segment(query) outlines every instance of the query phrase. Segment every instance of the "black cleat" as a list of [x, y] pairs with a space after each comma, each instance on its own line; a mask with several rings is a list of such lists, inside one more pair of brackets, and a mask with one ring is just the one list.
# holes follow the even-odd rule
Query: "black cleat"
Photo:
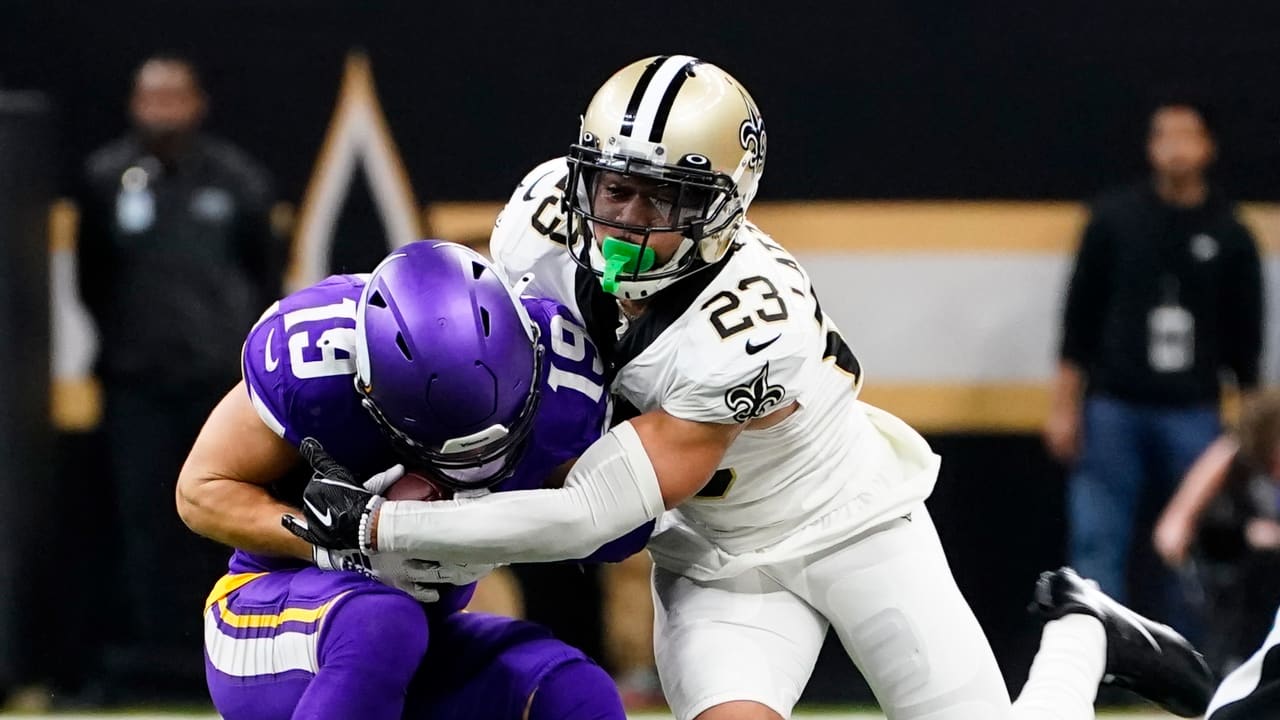
[[1054, 620], [1073, 613], [1082, 613], [1098, 618], [1105, 628], [1107, 643], [1105, 683], [1134, 692], [1180, 717], [1197, 717], [1205, 712], [1216, 685], [1215, 677], [1203, 657], [1185, 638], [1168, 626], [1151, 621], [1112, 599], [1069, 567], [1064, 567], [1055, 572], [1046, 571], [1039, 577], [1030, 611], [1046, 620]]

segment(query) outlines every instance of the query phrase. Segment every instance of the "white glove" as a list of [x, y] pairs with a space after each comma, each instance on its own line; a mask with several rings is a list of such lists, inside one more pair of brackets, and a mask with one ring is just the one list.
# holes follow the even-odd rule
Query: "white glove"
[[[478, 581], [497, 568], [502, 567], [506, 563], [489, 563], [469, 562], [444, 563], [407, 558], [403, 561], [406, 566], [411, 568], [416, 581], [436, 584], [465, 585]], [[377, 553], [374, 557], [386, 554], [399, 555], [396, 553]]]
[[358, 572], [367, 576], [372, 575], [368, 557], [358, 550], [330, 550], [313, 544], [312, 549], [313, 563], [319, 568], [323, 570]]
[[373, 570], [373, 577], [384, 584], [399, 589], [423, 603], [432, 603], [440, 600], [440, 591], [432, 585], [438, 584], [435, 574], [424, 571], [417, 566], [418, 561], [397, 553], [375, 553], [369, 556]]
[[408, 594], [421, 603], [434, 603], [440, 599], [440, 592], [430, 585], [446, 582], [439, 580], [440, 574], [433, 569], [421, 567], [422, 561], [413, 560], [397, 553], [377, 553], [371, 556], [364, 554], [357, 550], [330, 550], [313, 545], [313, 559], [317, 567], [324, 570], [357, 572]]
[[[478, 581], [496, 569], [508, 563], [454, 562], [440, 562], [404, 557], [403, 561], [406, 572], [412, 575], [416, 582], [462, 586]], [[490, 494], [489, 489], [460, 490], [453, 497], [454, 501], [463, 502], [479, 499]], [[399, 556], [399, 553], [374, 553], [373, 558], [386, 554]]]

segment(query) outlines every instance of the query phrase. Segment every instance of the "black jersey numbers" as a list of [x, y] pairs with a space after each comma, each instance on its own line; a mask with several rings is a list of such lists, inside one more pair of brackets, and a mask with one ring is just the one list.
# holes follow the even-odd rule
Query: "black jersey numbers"
[[[861, 376], [860, 364], [840, 332], [833, 328], [829, 328], [826, 333], [823, 360], [832, 359], [836, 367], [842, 370], [856, 380]], [[810, 285], [810, 294], [813, 300], [815, 308], [814, 318], [820, 328], [828, 326], [815, 289]]]
[[827, 331], [824, 352], [824, 359], [832, 359], [836, 367], [843, 371], [857, 381], [861, 376], [860, 364], [845, 340], [837, 330], [832, 329]]
[[727, 325], [725, 316], [738, 310], [740, 306], [740, 301], [737, 295], [729, 291], [720, 291], [701, 307], [705, 310], [715, 305], [710, 315], [709, 320], [721, 338], [727, 338], [752, 327], [753, 323], [749, 316], [745, 316], [729, 319]]
[[[763, 276], [753, 276], [744, 279], [737, 284], [737, 292], [726, 290], [716, 294], [702, 306], [703, 310], [710, 309], [709, 321], [723, 340], [754, 326], [757, 320], [767, 323], [779, 322], [788, 319], [789, 315], [785, 302], [772, 282]], [[741, 310], [742, 303], [738, 293], [757, 292], [761, 301], [758, 308], [754, 312]]]
[[[562, 196], [566, 186], [567, 177], [560, 179], [555, 186], [558, 192], [551, 193], [544, 197], [531, 217], [530, 223], [533, 229], [553, 242], [563, 245], [567, 243], [567, 235], [560, 229], [564, 222], [561, 206]], [[526, 192], [526, 200], [534, 199], [529, 194], [537, 184], [536, 179]]]
[[766, 322], [776, 322], [786, 320], [788, 316], [787, 308], [772, 282], [763, 276], [753, 276], [743, 280], [738, 284], [738, 289], [744, 291], [753, 286], [762, 285], [768, 290], [761, 290], [764, 306], [756, 314], [760, 319]]

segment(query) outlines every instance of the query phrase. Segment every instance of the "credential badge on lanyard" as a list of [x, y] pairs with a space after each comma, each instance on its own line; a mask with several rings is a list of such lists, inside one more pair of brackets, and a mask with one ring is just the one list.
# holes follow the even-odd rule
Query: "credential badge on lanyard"
[[128, 234], [142, 233], [150, 229], [155, 219], [155, 198], [149, 186], [149, 176], [147, 170], [139, 164], [128, 168], [121, 176], [121, 187], [116, 200], [116, 222], [121, 231]]
[[1166, 275], [1163, 285], [1163, 302], [1150, 311], [1148, 318], [1149, 337], [1148, 342], [1148, 360], [1152, 369], [1160, 373], [1182, 372], [1191, 368], [1194, 362], [1195, 338], [1195, 317], [1178, 302], [1179, 287], [1177, 279]]

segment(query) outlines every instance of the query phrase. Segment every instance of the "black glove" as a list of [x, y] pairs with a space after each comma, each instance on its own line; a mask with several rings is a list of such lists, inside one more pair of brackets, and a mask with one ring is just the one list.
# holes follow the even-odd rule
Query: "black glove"
[[335, 550], [358, 550], [369, 553], [369, 516], [381, 502], [381, 494], [404, 474], [404, 466], [396, 465], [362, 483], [357, 482], [351, 472], [332, 458], [314, 438], [307, 437], [300, 443], [299, 451], [315, 471], [303, 492], [304, 522], [289, 514], [282, 517], [282, 525], [291, 532], [314, 546]]

